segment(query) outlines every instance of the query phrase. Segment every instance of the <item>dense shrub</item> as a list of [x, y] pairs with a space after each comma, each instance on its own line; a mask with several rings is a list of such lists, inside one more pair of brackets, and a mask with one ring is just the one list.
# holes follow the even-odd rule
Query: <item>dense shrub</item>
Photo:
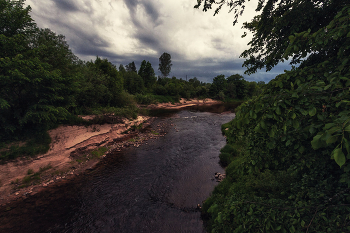
[[[349, 161], [350, 151], [350, 74], [349, 70], [350, 28], [350, 5], [342, 7], [326, 26], [327, 30], [322, 28], [312, 33], [308, 30], [290, 36], [288, 46], [285, 52], [286, 57], [298, 54], [300, 48], [311, 51], [319, 51], [311, 55], [298, 67], [284, 73], [268, 83], [262, 94], [244, 103], [238, 108], [235, 119], [225, 126], [225, 133], [228, 143], [241, 149], [239, 156], [233, 159], [226, 169], [227, 179], [215, 189], [212, 196], [205, 202], [204, 209], [209, 219], [210, 232], [350, 232], [350, 204], [350, 165]], [[326, 56], [321, 55], [325, 49], [330, 49]]]

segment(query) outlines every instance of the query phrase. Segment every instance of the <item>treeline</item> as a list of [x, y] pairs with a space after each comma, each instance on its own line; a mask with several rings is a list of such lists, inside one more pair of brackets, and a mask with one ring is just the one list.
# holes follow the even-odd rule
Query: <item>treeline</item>
[[46, 131], [60, 123], [78, 122], [75, 116], [81, 114], [90, 114], [113, 113], [120, 116], [131, 117], [136, 117], [138, 113], [137, 104], [149, 104], [157, 102], [177, 102], [181, 98], [211, 98], [225, 99], [230, 98], [243, 99], [255, 92], [259, 89], [257, 84], [245, 81], [242, 76], [237, 75], [233, 78], [226, 79], [222, 76], [215, 78], [213, 84], [200, 82], [196, 77], [188, 80], [167, 77], [171, 69], [171, 54], [164, 53], [159, 59], [160, 64], [159, 69], [162, 73], [162, 77], [156, 77], [153, 67], [149, 61], [143, 60], [138, 70], [134, 62], [117, 67], [106, 59], [98, 57], [93, 61], [83, 62], [70, 49], [63, 35], [58, 35], [49, 29], [38, 28], [29, 14], [31, 10], [30, 6], [24, 8], [24, 0], [15, 1], [7, 0], [0, 0], [0, 130], [0, 147], [5, 145], [7, 141], [22, 139], [24, 135], [44, 135]]
[[[208, 220], [208, 232], [350, 232], [350, 81], [350, 5], [348, 1], [280, 1], [260, 1], [257, 7], [262, 13], [244, 26], [254, 35], [249, 49], [243, 52], [242, 56], [247, 58], [245, 64], [248, 73], [264, 67], [270, 69], [280, 62], [289, 59], [298, 66], [278, 76], [268, 83], [261, 94], [245, 102], [237, 109], [235, 119], [221, 127], [227, 139], [227, 144], [221, 151], [220, 160], [226, 167], [226, 177], [214, 190], [211, 197], [203, 203], [204, 214]], [[210, 4], [205, 0], [204, 8], [210, 8]], [[199, 6], [203, 1], [198, 1]]]

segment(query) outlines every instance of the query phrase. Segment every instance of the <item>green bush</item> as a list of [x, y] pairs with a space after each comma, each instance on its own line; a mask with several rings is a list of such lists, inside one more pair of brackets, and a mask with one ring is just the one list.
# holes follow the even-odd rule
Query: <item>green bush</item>
[[149, 94], [145, 95], [141, 94], [137, 94], [135, 95], [136, 101], [139, 104], [147, 105], [156, 103], [156, 101], [155, 97]]
[[220, 163], [225, 167], [230, 164], [232, 160], [240, 154], [241, 148], [239, 148], [238, 144], [230, 145], [232, 144], [227, 144], [219, 151], [221, 152], [219, 156], [220, 160]]
[[228, 153], [222, 152], [221, 152], [219, 156], [221, 165], [225, 167], [230, 163], [232, 159], [232, 155]]

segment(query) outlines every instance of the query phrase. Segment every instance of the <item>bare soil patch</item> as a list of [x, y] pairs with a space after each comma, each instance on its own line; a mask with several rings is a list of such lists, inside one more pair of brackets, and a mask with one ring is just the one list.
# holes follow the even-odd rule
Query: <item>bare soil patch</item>
[[188, 100], [181, 98], [179, 103], [173, 103], [175, 104], [169, 103], [161, 103], [148, 105], [146, 108], [151, 109], [178, 109], [190, 106], [203, 105], [212, 105], [221, 103], [223, 102], [219, 101], [207, 98], [208, 99], [196, 99], [198, 98]]

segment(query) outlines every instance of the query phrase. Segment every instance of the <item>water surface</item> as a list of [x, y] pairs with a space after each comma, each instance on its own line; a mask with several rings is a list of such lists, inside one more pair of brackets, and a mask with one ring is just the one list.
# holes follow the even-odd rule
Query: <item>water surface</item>
[[104, 164], [97, 169], [58, 188], [26, 202], [37, 205], [33, 209], [29, 209], [22, 205], [17, 207], [35, 213], [24, 216], [26, 220], [16, 227], [11, 228], [15, 233], [18, 229], [22, 232], [141, 232], [205, 232], [197, 205], [207, 198], [217, 184], [214, 178], [215, 172], [225, 172], [219, 164], [219, 151], [225, 144], [225, 139], [220, 132], [221, 124], [228, 122], [234, 117], [233, 113], [222, 114], [196, 111], [192, 110], [184, 110], [174, 114], [170, 117], [157, 119], [152, 126], [156, 130], [158, 125], [165, 125], [167, 129], [167, 134], [159, 138], [149, 140], [138, 148], [130, 147], [109, 157]]

